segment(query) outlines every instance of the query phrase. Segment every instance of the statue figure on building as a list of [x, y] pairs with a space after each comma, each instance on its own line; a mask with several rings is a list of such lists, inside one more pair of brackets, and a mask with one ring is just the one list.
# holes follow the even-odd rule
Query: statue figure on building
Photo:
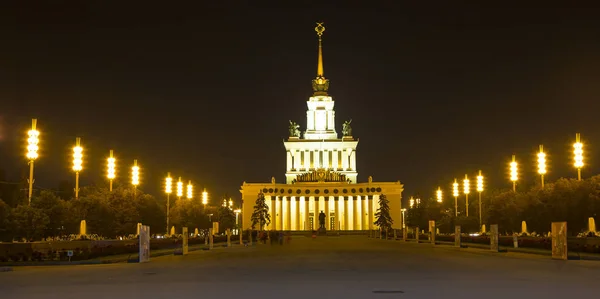
[[290, 120], [289, 123], [289, 137], [300, 137], [300, 127], [297, 123]]
[[325, 221], [326, 216], [324, 212], [322, 210], [319, 215], [319, 229], [325, 229]]
[[343, 127], [342, 130], [343, 136], [352, 136], [352, 130], [351, 125], [352, 119], [348, 120], [350, 121], [346, 121], [343, 123]]

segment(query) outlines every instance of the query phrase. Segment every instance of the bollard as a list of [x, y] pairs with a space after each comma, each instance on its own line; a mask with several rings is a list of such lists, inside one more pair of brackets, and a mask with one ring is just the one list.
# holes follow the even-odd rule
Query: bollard
[[183, 227], [182, 230], [182, 255], [186, 255], [188, 252], [188, 229], [187, 227]]
[[494, 252], [498, 252], [499, 250], [499, 237], [498, 226], [497, 224], [493, 224], [491, 225], [490, 226], [490, 250]]
[[419, 227], [417, 226], [415, 230], [415, 234], [416, 242], [419, 243], [420, 233]]
[[429, 235], [430, 241], [432, 245], [435, 245], [436, 229], [435, 220], [430, 220], [429, 223]]
[[552, 222], [551, 226], [552, 244], [552, 259], [567, 260], [568, 255], [567, 248], [567, 222]]
[[240, 230], [238, 230], [239, 239], [240, 245], [243, 245], [243, 238], [242, 231]]
[[514, 234], [513, 237], [513, 244], [514, 248], [518, 248], [518, 238], [517, 234]]
[[403, 237], [403, 241], [406, 242], [407, 240], [407, 232], [408, 232], [406, 227], [405, 227], [403, 228], [402, 229]]
[[213, 229], [211, 228], [209, 228], [209, 249], [213, 249]]
[[461, 228], [458, 224], [456, 227], [455, 225], [455, 239], [454, 246], [460, 248], [461, 246]]
[[392, 230], [394, 231], [394, 240], [397, 240], [397, 230], [396, 229]]

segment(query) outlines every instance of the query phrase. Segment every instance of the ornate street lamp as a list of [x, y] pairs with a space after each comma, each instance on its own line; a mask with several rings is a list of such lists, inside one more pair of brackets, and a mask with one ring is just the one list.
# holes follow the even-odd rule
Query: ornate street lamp
[[468, 178], [466, 174], [465, 173], [465, 178], [463, 181], [464, 193], [466, 197], [466, 217], [468, 217], [469, 213], [469, 209], [468, 196], [470, 192], [470, 183]]
[[191, 180], [189, 180], [187, 187], [187, 199], [191, 200], [193, 197], [193, 186], [191, 182]]
[[580, 135], [578, 132], [576, 135], [576, 141], [573, 145], [574, 149], [574, 165], [577, 169], [578, 173], [578, 180], [581, 180], [581, 169], [584, 165], [583, 160], [583, 145], [580, 140]]
[[33, 187], [34, 178], [33, 180], [34, 166], [34, 161], [38, 158], [39, 142], [39, 138], [40, 132], [36, 130], [37, 119], [32, 119], [32, 124], [31, 128], [28, 132], [27, 147], [27, 151], [26, 156], [29, 162], [30, 170], [29, 179], [28, 181], [29, 185], [28, 194], [28, 198], [29, 206], [31, 203]]
[[459, 216], [458, 215], [458, 208], [457, 199], [459, 195], [459, 185], [456, 178], [453, 184], [453, 195], [455, 199], [455, 217]]
[[73, 148], [73, 164], [72, 168], [75, 172], [76, 176], [75, 185], [75, 199], [78, 199], [79, 189], [79, 173], [82, 169], [83, 149], [80, 144], [80, 139], [78, 136], [76, 139], [76, 144]]
[[112, 192], [113, 186], [113, 180], [115, 179], [116, 175], [116, 170], [115, 172], [116, 164], [116, 160], [113, 155], [113, 150], [110, 150], [110, 154], [108, 159], [107, 160], [107, 177], [109, 181], [109, 191]]
[[484, 178], [482, 175], [481, 170], [479, 170], [479, 174], [477, 177], [477, 181], [476, 190], [478, 191], [479, 199], [479, 224], [480, 230], [482, 227], [482, 202], [481, 195], [484, 189]]
[[442, 191], [440, 187], [439, 186], [436, 192], [436, 196], [437, 200], [438, 203], [442, 203], [443, 197]]
[[540, 145], [540, 151], [537, 155], [538, 159], [537, 161], [538, 163], [538, 173], [540, 174], [541, 178], [541, 187], [543, 190], [544, 186], [544, 176], [547, 172], [546, 167], [546, 155], [543, 150], [543, 145]]
[[134, 160], [134, 164], [132, 167], [132, 173], [131, 171], [132, 179], [131, 184], [133, 185], [134, 195], [134, 199], [136, 198], [137, 188], [137, 187], [139, 184], [139, 180], [140, 168], [137, 163], [137, 159]]
[[165, 179], [165, 192], [167, 195], [166, 217], [166, 235], [168, 235], [169, 231], [169, 223], [170, 217], [169, 219], [170, 211], [170, 195], [172, 192], [172, 179], [170, 175], [170, 172], [168, 172], [167, 176]]
[[513, 187], [513, 192], [516, 192], [516, 183], [518, 179], [518, 164], [516, 161], [515, 155], [512, 155], [512, 160], [509, 165], [510, 165], [510, 180], [512, 181]]

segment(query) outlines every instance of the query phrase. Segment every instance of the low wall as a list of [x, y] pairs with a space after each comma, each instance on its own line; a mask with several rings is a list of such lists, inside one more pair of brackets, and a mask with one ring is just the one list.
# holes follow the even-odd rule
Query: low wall
[[[567, 240], [567, 244], [569, 251], [577, 252], [600, 253], [600, 238], [593, 237], [585, 238], [569, 237]], [[518, 237], [518, 246], [524, 248], [530, 248], [552, 250], [552, 239], [547, 237], [539, 238], [541, 237]], [[461, 236], [461, 243], [491, 244], [489, 236]], [[499, 236], [499, 246], [512, 247], [514, 246], [513, 236]], [[454, 242], [454, 236], [448, 235], [436, 235], [436, 240], [443, 241]], [[424, 237], [421, 234], [421, 239]]]

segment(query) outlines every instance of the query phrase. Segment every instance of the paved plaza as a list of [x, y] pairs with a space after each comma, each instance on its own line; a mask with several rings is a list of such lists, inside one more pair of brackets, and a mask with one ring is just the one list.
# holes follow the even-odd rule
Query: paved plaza
[[0, 298], [42, 298], [46, 299], [59, 298], [128, 298], [287, 298], [514, 298], [561, 298], [577, 296], [584, 298], [596, 298], [600, 292], [600, 261], [556, 261], [544, 256], [510, 253], [492, 253], [478, 249], [456, 249], [449, 246], [439, 246], [372, 239], [360, 236], [346, 237], [321, 237], [314, 240], [296, 236], [289, 245], [262, 245], [251, 247], [218, 248], [212, 251], [195, 251], [186, 256], [167, 256], [154, 258], [147, 264], [118, 264], [61, 266], [15, 267], [13, 272], [0, 273]]

